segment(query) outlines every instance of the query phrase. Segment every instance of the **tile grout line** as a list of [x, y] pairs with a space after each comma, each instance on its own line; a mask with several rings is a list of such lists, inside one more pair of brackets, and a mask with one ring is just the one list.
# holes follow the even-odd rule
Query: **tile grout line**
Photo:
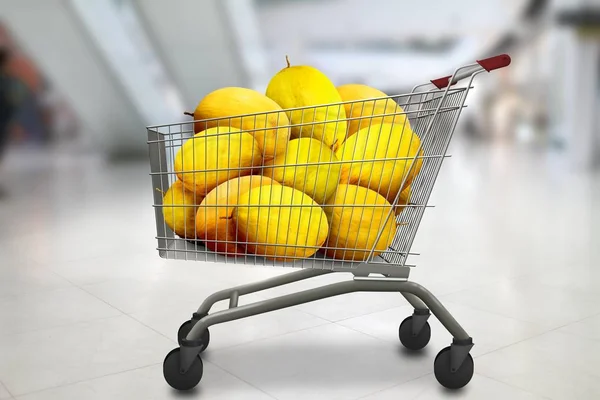
[[[517, 341], [511, 344], [506, 345], [494, 350], [489, 351], [481, 354], [473, 358], [479, 358], [486, 355], [499, 351], [503, 350], [507, 348], [524, 342], [529, 340], [534, 339], [552, 332], [556, 331], [569, 325], [581, 322], [587, 319], [595, 317], [600, 315], [600, 312], [593, 315], [585, 317], [581, 319], [567, 323], [551, 329], [545, 331]], [[564, 332], [565, 334], [569, 334], [570, 336], [579, 337], [578, 335], [572, 334], [568, 332]], [[594, 339], [590, 339], [588, 340], [599, 341]]]
[[[415, 378], [410, 379], [404, 382], [395, 384], [391, 386], [366, 394], [354, 400], [358, 400], [363, 399], [376, 394], [402, 385], [410, 383], [429, 375], [434, 375], [432, 374], [434, 373], [430, 372]], [[419, 395], [420, 396], [421, 392], [417, 397], [413, 397], [413, 399], [417, 399]]]
[[122, 316], [125, 316], [134, 321], [149, 329], [159, 335], [167, 339], [172, 342], [176, 342], [171, 338], [170, 338], [158, 331], [135, 318], [131, 314], [127, 313], [119, 308], [109, 303], [103, 299], [90, 292], [84, 288], [67, 279], [67, 278], [62, 277], [79, 289], [91, 296], [104, 303], [110, 307], [116, 310], [122, 314]]
[[45, 331], [59, 328], [63, 328], [73, 326], [79, 324], [83, 324], [92, 323], [109, 319], [121, 317], [123, 315], [113, 315], [111, 316], [106, 316], [93, 319], [89, 320], [82, 320], [64, 324], [56, 325], [49, 327], [43, 327], [31, 329], [24, 331], [0, 334], [0, 339], [2, 338], [25, 334]]
[[494, 377], [492, 377], [486, 374], [479, 372], [480, 375], [494, 381], [522, 391], [526, 393], [540, 397], [547, 400], [552, 400], [551, 398], [529, 390], [515, 385], [511, 383], [504, 382]]
[[326, 321], [325, 323], [319, 325], [308, 327], [303, 328], [296, 330], [280, 333], [272, 336], [260, 338], [255, 339], [247, 342], [235, 344], [233, 345], [213, 350], [214, 353], [225, 351], [228, 351], [237, 347], [252, 344], [263, 341], [278, 338], [285, 335], [292, 334], [324, 326], [334, 324], [331, 322]]
[[91, 381], [125, 373], [135, 371], [141, 369], [148, 368], [154, 366], [160, 365], [163, 363], [153, 363], [146, 365], [137, 367], [109, 373], [90, 378], [74, 381], [59, 385], [47, 387], [42, 389], [22, 393], [13, 397], [29, 396], [27, 395], [35, 394], [47, 391], [75, 385]]
[[14, 395], [10, 391], [4, 382], [0, 381], [0, 387], [1, 385], [8, 394], [9, 396], [9, 399], [14, 399]]
[[211, 365], [225, 373], [232, 376], [237, 379], [245, 383], [271, 398], [275, 400], [277, 400], [277, 398], [260, 388], [242, 378], [238, 376], [232, 372], [227, 370], [216, 364], [210, 361], [203, 361], [203, 363], [205, 362]]

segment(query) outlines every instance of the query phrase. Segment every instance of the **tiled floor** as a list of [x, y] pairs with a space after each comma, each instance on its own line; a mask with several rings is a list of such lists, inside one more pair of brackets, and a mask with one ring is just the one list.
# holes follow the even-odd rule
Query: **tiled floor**
[[[600, 274], [596, 260], [600, 253], [600, 177], [566, 172], [559, 156], [501, 145], [476, 145], [458, 141], [453, 148], [454, 157], [446, 162], [431, 202], [438, 206], [428, 211], [413, 250], [423, 254], [414, 260], [418, 266], [411, 277], [433, 291], [474, 338], [475, 377], [465, 389], [452, 393], [440, 388], [432, 374], [433, 358], [452, 338], [434, 318], [430, 345], [417, 355], [403, 351], [397, 337], [398, 324], [412, 311], [400, 294], [357, 293], [211, 327], [211, 348], [204, 353], [204, 378], [191, 398], [222, 399], [433, 399], [448, 398], [491, 399], [600, 399]], [[176, 344], [176, 330], [208, 294], [220, 289], [281, 274], [287, 270], [161, 260], [155, 252], [151, 185], [145, 163], [113, 165], [103, 163], [94, 158], [19, 152], [11, 155], [0, 171], [0, 183], [8, 193], [0, 205], [0, 399], [39, 400], [77, 399], [118, 400], [178, 398], [162, 378], [162, 359]], [[243, 304], [348, 278], [329, 275], [241, 298]]]

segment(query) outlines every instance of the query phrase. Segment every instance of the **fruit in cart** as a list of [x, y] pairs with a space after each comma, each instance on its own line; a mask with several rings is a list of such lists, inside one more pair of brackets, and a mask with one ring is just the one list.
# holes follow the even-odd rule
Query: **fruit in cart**
[[343, 102], [352, 102], [344, 104], [346, 115], [348, 119], [348, 128], [347, 137], [357, 133], [359, 130], [369, 126], [384, 123], [392, 123], [400, 125], [409, 124], [405, 114], [397, 114], [405, 112], [392, 98], [378, 99], [375, 98], [388, 97], [384, 92], [369, 86], [361, 84], [347, 84], [336, 87]]
[[399, 215], [410, 202], [410, 197], [412, 193], [412, 189], [410, 185], [405, 188], [401, 192], [398, 200], [398, 204], [395, 208], [395, 215]]
[[284, 153], [279, 154], [271, 161], [264, 164], [263, 174], [287, 186], [294, 187], [308, 195], [319, 204], [323, 204], [334, 192], [339, 181], [341, 168], [338, 159], [332, 151], [319, 140], [308, 138], [300, 138], [289, 141]]
[[219, 185], [208, 193], [204, 199], [200, 204], [195, 218], [198, 238], [204, 242], [207, 248], [213, 251], [230, 255], [241, 254], [245, 254], [245, 249], [237, 235], [237, 230], [234, 222], [231, 218], [235, 207], [238, 203], [239, 196], [253, 188], [263, 185], [272, 184], [279, 185], [279, 183], [267, 177], [258, 175], [250, 175], [231, 179]]
[[220, 184], [232, 178], [251, 174], [254, 166], [260, 166], [262, 162], [262, 155], [257, 143], [253, 136], [234, 127], [213, 127], [195, 134], [192, 138], [188, 139], [177, 153], [174, 160], [174, 169], [179, 179], [184, 183], [185, 187], [203, 196]]
[[408, 186], [419, 172], [422, 165], [422, 151], [420, 151], [419, 156], [415, 159], [420, 146], [420, 139], [408, 125], [404, 126], [394, 124], [384, 123], [364, 128], [347, 139], [335, 154], [342, 162], [340, 183], [354, 184], [375, 190], [392, 203], [399, 192]]
[[[263, 94], [251, 89], [239, 87], [225, 87], [214, 91], [205, 96], [198, 104], [193, 114], [185, 113], [193, 116], [196, 121], [194, 127], [196, 133], [216, 126], [229, 126], [238, 128], [251, 134], [255, 139], [266, 160], [270, 160], [279, 149], [284, 149], [290, 135], [289, 120], [282, 108], [274, 101]], [[197, 121], [211, 119], [204, 122]]]
[[196, 226], [195, 221], [197, 206], [202, 202], [202, 197], [193, 192], [186, 189], [181, 181], [177, 180], [172, 184], [164, 194], [162, 211], [165, 222], [169, 228], [179, 236], [186, 239], [196, 239]]
[[290, 261], [311, 256], [322, 246], [328, 235], [328, 220], [322, 208], [312, 199], [301, 191], [287, 186], [271, 184], [253, 188], [240, 196], [238, 204], [233, 213], [233, 218], [237, 226], [238, 234], [246, 243], [246, 249], [251, 253], [265, 257], [269, 259], [281, 261]]
[[[356, 185], [340, 184], [334, 194], [323, 207], [330, 225], [330, 232], [324, 247], [325, 254], [329, 257], [345, 260], [360, 261], [367, 260], [372, 248], [374, 257], [387, 249], [392, 242], [396, 231], [395, 217], [391, 205], [384, 197], [373, 190]], [[377, 237], [381, 230], [381, 236]]]
[[304, 65], [290, 66], [286, 56], [288, 65], [272, 77], [266, 90], [266, 95], [285, 109], [301, 107], [309, 107], [303, 109], [286, 111], [292, 125], [291, 132], [291, 138], [307, 137], [318, 139], [335, 151], [344, 140], [347, 128], [345, 110], [343, 105], [330, 103], [341, 103], [341, 98], [334, 85], [325, 74], [316, 68]]

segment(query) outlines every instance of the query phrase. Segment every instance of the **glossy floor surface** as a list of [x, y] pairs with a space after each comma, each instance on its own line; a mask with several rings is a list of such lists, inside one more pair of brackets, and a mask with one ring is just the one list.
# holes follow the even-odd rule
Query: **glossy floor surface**
[[[190, 398], [215, 399], [428, 399], [451, 398], [486, 399], [600, 399], [600, 274], [599, 270], [600, 178], [594, 175], [567, 173], [560, 155], [508, 145], [472, 144], [458, 141], [453, 147], [453, 157], [446, 161], [427, 212], [413, 249], [420, 254], [411, 278], [434, 292], [474, 339], [475, 376], [467, 387], [453, 394], [441, 388], [432, 375], [436, 352], [451, 343], [450, 334], [432, 317], [432, 341], [419, 355], [403, 351], [398, 340], [398, 325], [412, 311], [400, 294], [361, 292], [211, 327], [211, 347], [204, 354], [204, 378]], [[0, 399], [42, 400], [85, 399], [164, 399], [180, 397], [162, 379], [162, 360], [176, 344], [176, 331], [206, 296], [217, 290], [289, 272], [281, 268], [250, 267], [161, 260], [154, 250], [154, 219], [149, 171], [145, 163], [109, 164], [90, 157], [13, 151], [0, 170], [0, 184], [3, 190], [0, 206]], [[241, 298], [246, 303], [348, 278], [343, 274], [334, 274]]]

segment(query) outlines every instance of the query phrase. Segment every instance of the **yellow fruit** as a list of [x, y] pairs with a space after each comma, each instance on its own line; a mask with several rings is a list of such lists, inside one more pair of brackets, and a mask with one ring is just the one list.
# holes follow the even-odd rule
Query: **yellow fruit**
[[[330, 229], [329, 237], [324, 247], [326, 255], [333, 258], [357, 261], [363, 261], [367, 259], [372, 248], [374, 247], [373, 258], [386, 250], [393, 241], [396, 229], [395, 219], [391, 204], [382, 196], [372, 190], [359, 186], [342, 184], [337, 187], [335, 195], [331, 197], [323, 208], [328, 218]], [[379, 231], [381, 231], [381, 237], [377, 238]]]
[[395, 214], [398, 215], [404, 210], [405, 206], [409, 204], [412, 191], [411, 186], [408, 186], [402, 190], [399, 197], [398, 204], [395, 209]]
[[261, 153], [253, 136], [236, 128], [228, 127], [214, 127], [198, 133], [186, 141], [176, 155], [174, 162], [174, 169], [179, 179], [183, 181], [186, 188], [204, 196], [218, 185], [232, 178], [252, 174], [252, 166], [259, 166], [262, 161]]
[[420, 146], [420, 138], [407, 126], [383, 123], [364, 128], [347, 139], [335, 154], [343, 162], [341, 172], [340, 183], [354, 184], [372, 189], [384, 196], [389, 202], [393, 202], [398, 192], [407, 187], [418, 173], [422, 165], [422, 151], [417, 159], [412, 162]]
[[270, 81], [265, 94], [285, 109], [310, 106], [322, 106], [290, 111], [286, 111], [292, 124], [291, 138], [306, 137], [318, 139], [335, 151], [344, 140], [347, 128], [345, 110], [342, 104], [324, 106], [333, 103], [341, 103], [341, 98], [333, 83], [329, 80], [327, 76], [317, 69], [310, 66], [290, 66], [288, 61], [288, 66], [277, 73]]
[[[254, 90], [238, 87], [226, 87], [214, 91], [205, 96], [198, 104], [193, 114], [195, 120], [214, 119], [207, 122], [195, 122], [195, 133], [216, 126], [231, 126], [248, 132], [255, 138], [262, 153], [266, 160], [272, 159], [278, 149], [285, 149], [286, 143], [289, 139], [290, 131], [288, 117], [277, 103], [268, 97]], [[244, 114], [255, 114], [242, 117], [236, 117]]]
[[196, 239], [196, 230], [195, 219], [197, 206], [202, 200], [201, 196], [198, 196], [193, 192], [187, 190], [181, 181], [177, 180], [169, 187], [163, 197], [163, 205], [162, 210], [165, 222], [170, 229], [182, 238], [191, 239]]
[[246, 243], [246, 247], [249, 252], [271, 259], [282, 261], [291, 261], [313, 255], [326, 240], [328, 233], [328, 223], [327, 218], [321, 207], [307, 195], [300, 191], [286, 186], [278, 185], [266, 185], [254, 188], [241, 195], [233, 214], [233, 218], [237, 224], [238, 234]]
[[267, 177], [257, 175], [235, 178], [221, 184], [208, 193], [198, 208], [196, 216], [196, 226], [198, 239], [202, 240], [210, 250], [231, 255], [245, 253], [245, 249], [237, 235], [237, 230], [234, 222], [231, 217], [240, 195], [255, 187], [270, 184], [280, 185]]
[[323, 204], [334, 192], [339, 181], [341, 167], [339, 160], [331, 150], [318, 140], [309, 138], [300, 138], [289, 141], [286, 151], [270, 162], [265, 163], [263, 174], [287, 186], [294, 187], [308, 195], [319, 204]]
[[346, 84], [337, 88], [343, 102], [353, 102], [344, 104], [346, 115], [348, 119], [348, 128], [347, 137], [351, 136], [361, 129], [372, 125], [384, 123], [392, 123], [400, 125], [409, 124], [405, 114], [391, 115], [388, 114], [403, 113], [403, 110], [392, 98], [372, 100], [366, 100], [388, 96], [385, 93], [369, 86], [360, 84]]

